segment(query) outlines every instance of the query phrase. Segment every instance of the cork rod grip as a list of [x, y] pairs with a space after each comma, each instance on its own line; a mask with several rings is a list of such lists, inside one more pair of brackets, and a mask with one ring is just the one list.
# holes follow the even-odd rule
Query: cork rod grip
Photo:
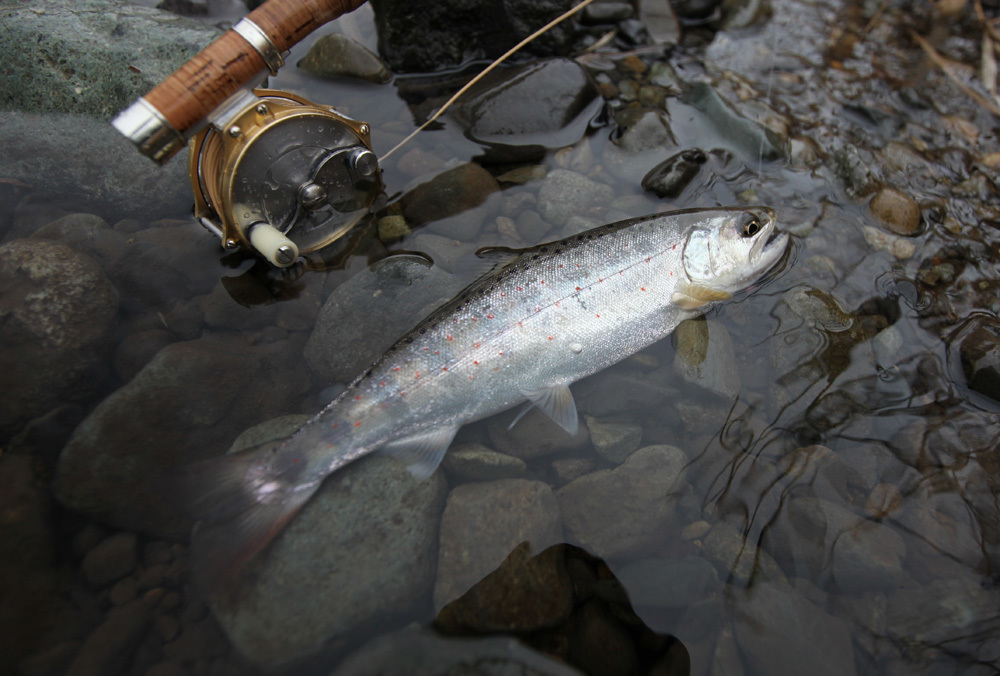
[[[158, 110], [174, 129], [183, 134], [201, 121], [217, 106], [266, 67], [264, 59], [245, 39], [233, 30], [229, 30], [206, 47], [145, 96], [146, 101]], [[268, 0], [247, 16], [269, 37], [278, 52], [286, 51], [320, 26], [359, 7], [366, 0]]]

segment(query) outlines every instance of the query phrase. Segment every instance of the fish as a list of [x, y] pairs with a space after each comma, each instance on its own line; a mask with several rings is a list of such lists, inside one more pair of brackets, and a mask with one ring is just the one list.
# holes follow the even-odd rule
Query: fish
[[777, 229], [776, 213], [767, 207], [680, 210], [607, 224], [564, 239], [524, 249], [491, 248], [477, 251], [478, 279], [404, 335], [328, 405], [284, 442], [198, 463], [185, 471], [183, 499], [198, 520], [198, 566], [206, 577], [218, 579], [245, 564], [271, 541], [333, 472], [375, 451], [400, 458], [417, 479], [432, 475], [460, 427], [524, 403], [540, 408], [570, 436], [578, 431], [578, 415], [569, 385], [612, 365], [667, 336], [682, 320], [699, 315], [771, 274], [788, 249], [789, 237]]

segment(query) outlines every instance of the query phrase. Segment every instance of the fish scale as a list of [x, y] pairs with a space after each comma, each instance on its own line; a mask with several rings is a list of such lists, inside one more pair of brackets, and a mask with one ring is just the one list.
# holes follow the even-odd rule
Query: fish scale
[[521, 250], [495, 249], [482, 253], [489, 270], [452, 300], [430, 315], [386, 352], [313, 419], [277, 448], [254, 450], [213, 461], [191, 470], [192, 510], [207, 521], [196, 531], [195, 554], [208, 576], [218, 576], [254, 555], [282, 528], [330, 473], [362, 456], [381, 449], [401, 457], [418, 477], [433, 472], [458, 428], [530, 399], [572, 434], [578, 422], [568, 385], [619, 361], [664, 337], [681, 322], [753, 283], [774, 267], [786, 248], [787, 235], [776, 236], [774, 212], [762, 208], [687, 210], [609, 224], [563, 240]]

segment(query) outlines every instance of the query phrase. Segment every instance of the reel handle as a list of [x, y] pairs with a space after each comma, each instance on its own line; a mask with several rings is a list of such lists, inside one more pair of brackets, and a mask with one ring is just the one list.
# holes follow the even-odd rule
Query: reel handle
[[136, 145], [143, 154], [162, 164], [179, 151], [202, 126], [210, 112], [266, 68], [274, 74], [283, 63], [283, 55], [294, 45], [320, 26], [361, 6], [365, 0], [268, 0], [193, 57], [164, 81], [117, 116], [112, 124]]

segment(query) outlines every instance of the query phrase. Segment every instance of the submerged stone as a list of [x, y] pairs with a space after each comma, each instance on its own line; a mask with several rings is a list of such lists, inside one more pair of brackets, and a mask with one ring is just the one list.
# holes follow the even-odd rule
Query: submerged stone
[[[677, 355], [674, 361], [674, 369], [682, 377], [690, 383], [726, 398], [737, 397], [741, 387], [740, 377], [733, 344], [728, 332], [722, 323], [712, 320], [684, 320], [675, 333], [677, 340]], [[690, 325], [682, 330], [685, 324]]]
[[389, 82], [392, 74], [380, 59], [366, 48], [345, 35], [336, 33], [322, 36], [313, 44], [306, 56], [297, 63], [299, 68], [314, 76], [328, 79], [342, 77], [360, 79], [379, 84]]
[[595, 84], [582, 66], [568, 59], [547, 59], [509, 70], [495, 70], [470, 89], [450, 115], [464, 128], [469, 139], [486, 147], [486, 161], [507, 162], [531, 161], [541, 158], [547, 150], [572, 145], [582, 138], [603, 106], [603, 101]]
[[995, 400], [1000, 402], [1000, 321], [979, 318], [974, 329], [968, 332], [958, 347], [963, 372], [970, 388]]
[[871, 213], [882, 226], [894, 234], [904, 236], [912, 236], [918, 232], [921, 221], [921, 213], [919, 205], [908, 195], [894, 188], [882, 187], [872, 198], [868, 206]]
[[677, 198], [697, 175], [701, 167], [708, 159], [705, 152], [697, 148], [691, 148], [676, 154], [651, 169], [642, 180], [642, 188], [647, 191], [652, 192], [661, 198]]
[[490, 173], [477, 164], [469, 162], [444, 172], [418, 185], [402, 196], [400, 200], [407, 223], [411, 228], [431, 224], [433, 230], [443, 235], [465, 241], [473, 241], [485, 219], [494, 217], [499, 208], [499, 185]]
[[449, 476], [456, 478], [461, 481], [488, 481], [509, 478], [518, 478], [526, 475], [527, 467], [523, 460], [501, 453], [496, 452], [480, 444], [473, 443], [457, 446], [450, 448], [443, 459], [442, 466]]
[[784, 156], [785, 152], [783, 144], [775, 132], [736, 113], [708, 83], [698, 83], [691, 86], [682, 96], [682, 101], [702, 112], [713, 127], [730, 145], [736, 151], [747, 160], [775, 160]]
[[558, 226], [566, 225], [575, 216], [586, 217], [592, 215], [593, 210], [602, 211], [614, 198], [614, 191], [610, 186], [596, 182], [579, 173], [564, 169], [557, 169], [550, 172], [543, 181], [538, 193], [539, 213], [545, 220]]

